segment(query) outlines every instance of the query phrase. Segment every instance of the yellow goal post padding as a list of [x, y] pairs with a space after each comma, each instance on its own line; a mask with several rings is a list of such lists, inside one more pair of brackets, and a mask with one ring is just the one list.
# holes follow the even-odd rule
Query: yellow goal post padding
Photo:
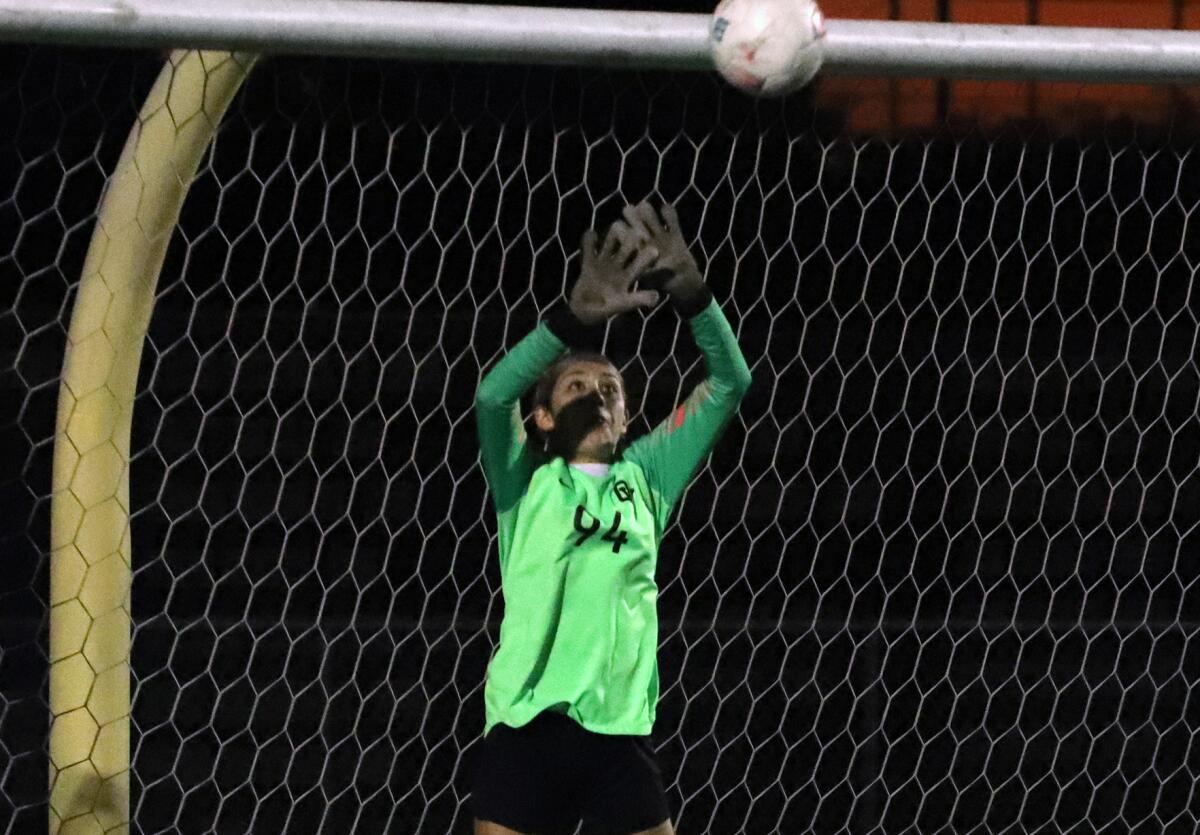
[[59, 393], [54, 454], [51, 521], [50, 642], [50, 775], [49, 828], [51, 833], [127, 832], [129, 827], [131, 579], [129, 476], [131, 418], [140, 361], [162, 263], [186, 193], [225, 111], [257, 58], [251, 54], [193, 50], [172, 52], [145, 101], [102, 199], [71, 317]]

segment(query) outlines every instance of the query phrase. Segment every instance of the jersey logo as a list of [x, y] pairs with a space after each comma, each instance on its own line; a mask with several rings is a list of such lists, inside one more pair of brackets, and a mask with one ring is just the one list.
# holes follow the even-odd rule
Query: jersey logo
[[614, 486], [614, 492], [618, 500], [623, 501], [632, 502], [634, 491], [625, 480], [618, 480]]

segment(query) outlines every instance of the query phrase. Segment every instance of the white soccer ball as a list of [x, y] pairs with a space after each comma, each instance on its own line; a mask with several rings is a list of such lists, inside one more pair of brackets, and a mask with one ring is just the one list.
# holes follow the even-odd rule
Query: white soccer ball
[[709, 43], [716, 68], [727, 81], [744, 92], [758, 96], [780, 96], [798, 89], [810, 81], [822, 66], [825, 29], [823, 14], [813, 0], [722, 0], [714, 12], [709, 32]]

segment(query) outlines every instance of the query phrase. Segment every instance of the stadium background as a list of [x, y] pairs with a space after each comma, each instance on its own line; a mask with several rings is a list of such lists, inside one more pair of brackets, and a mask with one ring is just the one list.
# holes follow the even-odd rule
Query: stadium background
[[[832, 78], [790, 101], [753, 104], [706, 76], [271, 58], [246, 83], [188, 200], [159, 285], [134, 423], [134, 811], [139, 830], [304, 831], [467, 831], [464, 772], [482, 724], [481, 682], [501, 614], [490, 510], [477, 464], [470, 398], [481, 372], [557, 298], [581, 230], [650, 193], [677, 199], [756, 376], [749, 399], [685, 501], [660, 556], [663, 694], [655, 737], [681, 832], [1032, 829], [1193, 831], [1197, 677], [1197, 527], [1200, 511], [1194, 231], [1187, 233], [1200, 191], [1193, 90]], [[3, 52], [0, 220], [3, 309], [4, 589], [0, 597], [4, 823], [14, 832], [45, 821], [45, 613], [51, 438], [64, 330], [98, 199], [160, 60], [146, 53], [18, 48]], [[1198, 3], [1107, 3], [828, 3], [829, 16], [1191, 27]], [[696, 351], [668, 309], [609, 333], [645, 417], [662, 416], [702, 374]]]

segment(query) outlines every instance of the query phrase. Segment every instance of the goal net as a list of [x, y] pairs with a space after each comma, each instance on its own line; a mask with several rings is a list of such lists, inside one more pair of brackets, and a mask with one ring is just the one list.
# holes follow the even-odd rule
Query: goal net
[[[132, 585], [130, 813], [138, 831], [468, 831], [467, 773], [483, 723], [482, 682], [503, 615], [492, 510], [480, 469], [471, 402], [481, 374], [556, 304], [578, 270], [578, 238], [645, 196], [674, 202], [754, 373], [754, 387], [686, 496], [658, 557], [661, 696], [653, 739], [680, 832], [1194, 832], [1200, 591], [1200, 369], [1197, 364], [1200, 168], [1182, 112], [1170, 131], [1108, 125], [1063, 137], [1030, 123], [863, 138], [809, 96], [756, 104], [708, 76], [277, 58], [258, 65], [224, 118], [168, 246], [138, 380], [130, 457]], [[118, 53], [14, 49], [0, 91], [0, 211], [5, 467], [0, 720], [0, 828], [21, 832], [45, 822], [51, 474], [59, 377], [75, 291], [104, 185], [161, 62]], [[667, 308], [613, 323], [604, 347], [625, 373], [640, 433], [667, 413], [705, 373], [685, 325]]]

